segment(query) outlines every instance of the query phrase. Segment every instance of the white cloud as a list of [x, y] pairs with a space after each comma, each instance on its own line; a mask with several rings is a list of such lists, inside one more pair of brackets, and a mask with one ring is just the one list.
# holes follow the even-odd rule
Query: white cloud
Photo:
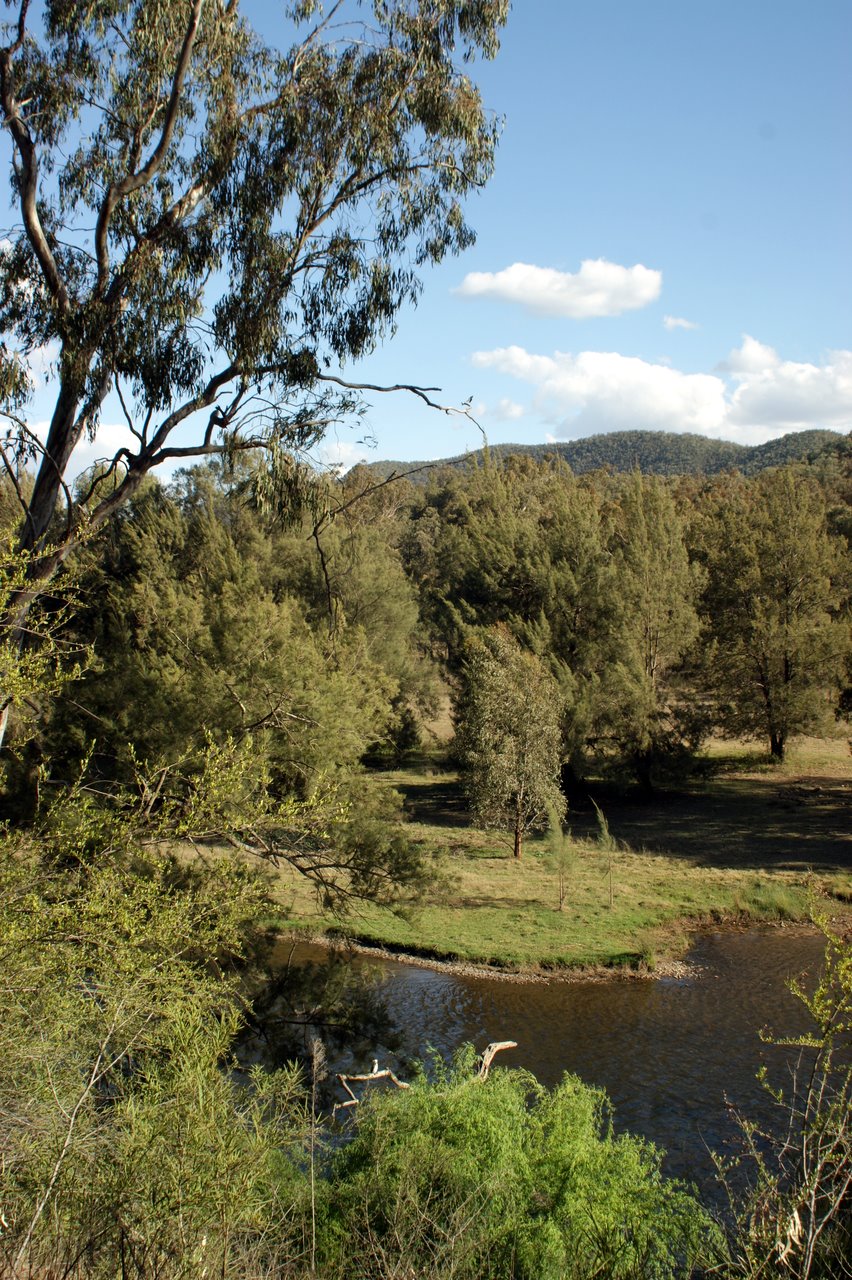
[[491, 416], [501, 421], [514, 421], [524, 417], [526, 410], [524, 406], [508, 398], [502, 398], [490, 412]]
[[534, 405], [553, 424], [570, 415], [570, 420], [561, 424], [575, 434], [636, 428], [712, 432], [718, 430], [724, 418], [724, 383], [711, 375], [686, 375], [664, 366], [610, 352], [555, 353], [551, 358], [532, 355], [517, 346], [474, 354], [473, 361], [476, 366], [495, 368], [532, 384], [536, 388]]
[[733, 425], [749, 427], [759, 425], [772, 429], [778, 434], [815, 426], [846, 429], [852, 428], [852, 351], [829, 352], [826, 364], [820, 365], [779, 360], [751, 373], [738, 375], [739, 384], [732, 396], [729, 418]]
[[684, 318], [668, 315], [663, 316], [663, 324], [667, 331], [672, 331], [677, 329], [690, 330], [695, 330], [700, 327], [697, 323]]
[[[66, 479], [70, 482], [82, 473], [98, 463], [110, 461], [122, 447], [134, 452], [138, 447], [138, 443], [125, 424], [104, 422], [100, 424], [94, 442], [84, 435], [72, 454]], [[46, 442], [49, 429], [49, 422], [44, 420], [28, 423], [29, 428], [42, 443]]]
[[354, 443], [347, 441], [330, 439], [323, 442], [318, 451], [322, 465], [342, 475], [357, 464], [368, 460], [369, 450], [361, 443]]
[[95, 440], [91, 441], [86, 437], [79, 443], [72, 456], [71, 467], [73, 471], [78, 473], [100, 462], [111, 460], [122, 447], [134, 452], [138, 449], [138, 443], [125, 424], [104, 422], [99, 426]]
[[852, 351], [831, 352], [822, 366], [782, 361], [773, 350], [749, 338], [726, 364], [731, 376], [682, 372], [664, 365], [612, 352], [555, 353], [545, 357], [515, 346], [474, 353], [472, 360], [477, 367], [493, 369], [534, 386], [533, 406], [562, 439], [616, 430], [638, 429], [692, 432], [737, 440], [744, 443], [761, 443], [785, 432], [812, 427], [850, 428], [852, 424]]
[[732, 350], [727, 359], [716, 366], [720, 371], [732, 373], [735, 377], [747, 378], [777, 366], [781, 363], [777, 353], [773, 348], [759, 342], [748, 334], [744, 334], [741, 347]]
[[574, 274], [524, 263], [516, 263], [496, 273], [470, 272], [455, 292], [466, 298], [487, 297], [518, 304], [539, 314], [577, 318], [612, 316], [648, 305], [659, 297], [662, 284], [662, 273], [639, 264], [628, 268], [600, 259], [582, 261], [579, 272]]

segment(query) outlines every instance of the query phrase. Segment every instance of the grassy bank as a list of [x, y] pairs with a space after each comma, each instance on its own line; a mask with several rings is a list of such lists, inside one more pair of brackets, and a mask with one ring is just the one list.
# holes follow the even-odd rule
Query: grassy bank
[[[282, 907], [280, 925], [306, 927], [318, 932], [342, 931], [359, 940], [410, 952], [512, 967], [653, 965], [683, 950], [689, 929], [699, 922], [733, 920], [787, 921], [805, 919], [814, 892], [829, 895], [833, 910], [852, 902], [852, 761], [845, 741], [803, 740], [795, 744], [783, 766], [773, 765], [745, 747], [717, 746], [706, 754], [696, 777], [649, 800], [599, 783], [592, 792], [606, 819], [603, 827], [592, 803], [582, 803], [569, 814], [568, 839], [558, 852], [547, 838], [529, 840], [522, 861], [513, 860], [508, 837], [472, 826], [457, 775], [432, 763], [385, 774], [376, 782], [399, 789], [405, 798], [409, 834], [433, 860], [437, 885], [406, 917], [367, 907], [343, 922], [321, 915], [303, 884], [282, 875], [275, 890]], [[560, 910], [560, 874], [564, 899]]]

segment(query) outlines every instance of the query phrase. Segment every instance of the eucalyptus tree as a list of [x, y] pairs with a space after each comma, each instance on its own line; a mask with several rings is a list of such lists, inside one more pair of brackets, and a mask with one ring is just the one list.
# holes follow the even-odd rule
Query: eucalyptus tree
[[[49, 578], [86, 529], [102, 523], [134, 493], [147, 472], [166, 461], [260, 449], [268, 463], [258, 486], [265, 500], [287, 504], [305, 490], [293, 458], [319, 440], [332, 422], [361, 409], [367, 388], [344, 377], [344, 364], [365, 354], [392, 329], [401, 306], [419, 295], [421, 269], [472, 243], [461, 200], [490, 174], [498, 129], [461, 64], [496, 52], [509, 0], [377, 0], [368, 6], [300, 0], [283, 8], [286, 48], [274, 48], [251, 24], [238, 0], [95, 0], [90, 4], [19, 0], [0, 36], [0, 97], [10, 149], [9, 187], [19, 222], [6, 230], [0, 257], [0, 324], [5, 334], [0, 371], [4, 428], [0, 458], [20, 500], [22, 549], [33, 553], [31, 578]], [[109, 393], [114, 390], [132, 443], [113, 452], [78, 497], [68, 487], [68, 460], [81, 439], [96, 437]], [[55, 356], [55, 399], [44, 443], [27, 423], [28, 357], [45, 348]], [[36, 468], [32, 489], [18, 480], [27, 464]], [[429, 389], [410, 388], [430, 403]]]

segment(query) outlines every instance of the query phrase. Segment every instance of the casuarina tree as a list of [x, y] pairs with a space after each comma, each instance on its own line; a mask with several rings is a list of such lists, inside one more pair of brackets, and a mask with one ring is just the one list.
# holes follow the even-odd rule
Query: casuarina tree
[[559, 784], [561, 759], [561, 702], [557, 683], [535, 655], [521, 648], [504, 628], [496, 627], [470, 639], [465, 669], [464, 690], [458, 709], [457, 749], [466, 770], [466, 786], [473, 810], [483, 824], [511, 830], [515, 858], [521, 858], [523, 837], [529, 830], [546, 828], [553, 818], [562, 819], [566, 806]]

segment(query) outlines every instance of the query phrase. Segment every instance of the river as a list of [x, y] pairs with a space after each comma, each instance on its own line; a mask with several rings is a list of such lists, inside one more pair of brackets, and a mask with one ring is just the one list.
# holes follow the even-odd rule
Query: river
[[[763, 1061], [779, 1079], [789, 1078], [789, 1053], [761, 1042], [761, 1027], [787, 1036], [808, 1029], [809, 1015], [787, 990], [788, 978], [817, 969], [822, 953], [822, 936], [800, 929], [707, 932], [697, 939], [689, 957], [695, 969], [688, 977], [647, 980], [517, 983], [437, 971], [388, 960], [379, 962], [385, 998], [393, 1020], [405, 1031], [408, 1054], [422, 1056], [430, 1044], [446, 1056], [466, 1040], [481, 1048], [491, 1040], [516, 1040], [519, 1048], [499, 1055], [497, 1064], [528, 1067], [544, 1084], [554, 1085], [566, 1070], [605, 1088], [614, 1105], [616, 1128], [641, 1134], [666, 1149], [666, 1172], [711, 1186], [714, 1168], [708, 1150], [725, 1151], [736, 1133], [725, 1098], [754, 1118], [770, 1117], [767, 1096], [754, 1076]], [[399, 1062], [386, 1053], [382, 1065]]]

